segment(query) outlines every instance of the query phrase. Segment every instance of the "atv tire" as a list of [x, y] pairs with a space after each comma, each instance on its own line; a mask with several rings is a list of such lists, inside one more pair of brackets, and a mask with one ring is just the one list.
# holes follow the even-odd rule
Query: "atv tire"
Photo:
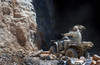
[[57, 49], [56, 51], [56, 46], [51, 46], [49, 50], [52, 54], [56, 53]]
[[76, 50], [72, 48], [71, 48], [67, 50], [65, 54], [67, 56], [77, 58], [78, 56], [78, 54]]

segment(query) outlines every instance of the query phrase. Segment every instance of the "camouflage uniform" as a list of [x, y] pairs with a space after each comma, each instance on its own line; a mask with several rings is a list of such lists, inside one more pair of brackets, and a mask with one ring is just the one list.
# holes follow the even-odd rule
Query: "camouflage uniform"
[[75, 26], [73, 27], [77, 29], [75, 31], [71, 31], [68, 33], [64, 34], [64, 36], [72, 36], [71, 40], [70, 38], [71, 42], [76, 43], [81, 43], [82, 39], [82, 36], [77, 26]]

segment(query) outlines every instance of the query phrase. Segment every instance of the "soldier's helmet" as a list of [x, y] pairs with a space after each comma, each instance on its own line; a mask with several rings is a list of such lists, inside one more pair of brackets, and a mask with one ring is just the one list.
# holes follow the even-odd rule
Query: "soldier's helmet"
[[78, 30], [78, 26], [74, 26], [73, 29], [74, 31]]
[[79, 30], [81, 32], [86, 29], [85, 26], [81, 25], [75, 25], [73, 28], [74, 31]]

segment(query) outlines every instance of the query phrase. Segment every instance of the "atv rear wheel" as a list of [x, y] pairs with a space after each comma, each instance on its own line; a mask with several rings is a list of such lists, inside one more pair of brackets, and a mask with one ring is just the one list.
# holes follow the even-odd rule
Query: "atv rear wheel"
[[67, 50], [65, 55], [70, 56], [68, 57], [73, 57], [77, 58], [78, 56], [77, 51], [75, 49], [71, 48]]
[[56, 46], [51, 46], [49, 50], [52, 54], [56, 53]]

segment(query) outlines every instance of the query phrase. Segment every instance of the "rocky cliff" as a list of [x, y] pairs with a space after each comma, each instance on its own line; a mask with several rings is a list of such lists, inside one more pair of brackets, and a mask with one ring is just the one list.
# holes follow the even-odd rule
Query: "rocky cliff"
[[35, 45], [35, 41], [36, 37], [35, 39], [37, 29], [36, 16], [35, 10], [32, 4], [30, 3], [33, 1], [29, 0], [0, 0], [0, 55], [5, 52], [16, 51], [20, 50], [23, 51], [31, 51], [35, 49], [37, 49], [37, 47]]

